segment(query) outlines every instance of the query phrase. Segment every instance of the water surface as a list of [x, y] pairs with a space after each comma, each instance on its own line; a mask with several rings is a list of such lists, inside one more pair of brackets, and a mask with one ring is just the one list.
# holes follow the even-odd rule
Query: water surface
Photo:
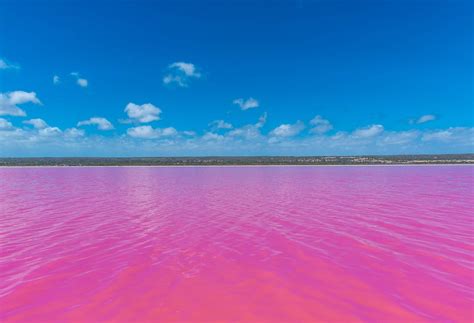
[[241, 167], [1, 168], [0, 174], [0, 321], [240, 321], [473, 321], [474, 202], [473, 191], [474, 166], [420, 166], [378, 167]]

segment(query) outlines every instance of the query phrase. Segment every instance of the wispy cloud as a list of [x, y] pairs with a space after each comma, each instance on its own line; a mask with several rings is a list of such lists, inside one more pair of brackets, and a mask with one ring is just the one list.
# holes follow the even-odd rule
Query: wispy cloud
[[[55, 126], [39, 129], [32, 127], [17, 128], [6, 119], [0, 119], [0, 155], [40, 154], [45, 155], [59, 148], [64, 155], [90, 154], [111, 156], [116, 155], [147, 155], [159, 153], [161, 155], [221, 155], [252, 154], [312, 155], [369, 154], [430, 153], [458, 153], [469, 152], [474, 149], [474, 128], [460, 127], [432, 130], [413, 130], [401, 131], [385, 130], [377, 135], [361, 137], [349, 132], [340, 131], [333, 135], [324, 134], [316, 136], [274, 136], [275, 132], [261, 133], [262, 123], [250, 124], [221, 133], [209, 131], [201, 135], [191, 132], [181, 132], [172, 127], [164, 128], [156, 128], [146, 125], [129, 128], [126, 136], [119, 134], [108, 136], [97, 133], [87, 136], [82, 129], [70, 128], [63, 131]], [[287, 129], [283, 133], [293, 133]]]
[[48, 126], [48, 125], [44, 120], [39, 118], [34, 118], [36, 119], [32, 119], [28, 120], [22, 122], [25, 124], [32, 125], [34, 128], [39, 129], [47, 128]]
[[0, 58], [0, 70], [13, 69], [18, 69], [21, 67], [17, 64], [15, 64], [10, 62], [3, 58]]
[[63, 132], [57, 127], [48, 127], [44, 128], [38, 129], [38, 134], [41, 136], [46, 136], [50, 137], [54, 136], [58, 136]]
[[40, 136], [53, 137], [62, 134], [62, 130], [57, 127], [53, 127], [48, 125], [43, 119], [35, 118], [34, 119], [30, 119], [25, 121], [23, 121], [23, 123], [28, 125], [32, 125], [35, 130], [37, 130], [37, 134]]
[[73, 138], [83, 137], [85, 135], [85, 131], [82, 129], [73, 128], [69, 128], [65, 130], [64, 133], [66, 137]]
[[262, 138], [261, 128], [265, 125], [267, 118], [267, 113], [265, 113], [258, 119], [257, 123], [245, 125], [239, 128], [232, 130], [227, 133], [227, 136], [234, 137], [238, 137], [243, 138], [249, 140], [254, 140], [258, 138]]
[[407, 144], [412, 142], [420, 136], [420, 132], [416, 130], [409, 130], [407, 131], [400, 131], [398, 132], [394, 131], [386, 132], [385, 135], [381, 139], [379, 143], [383, 145], [402, 145]]
[[225, 137], [222, 135], [216, 133], [210, 132], [206, 132], [202, 137], [201, 139], [205, 141], [220, 141], [224, 140]]
[[310, 122], [311, 126], [312, 124], [313, 126], [310, 130], [311, 133], [319, 134], [323, 134], [333, 129], [333, 125], [326, 119], [319, 115], [316, 115]]
[[129, 122], [148, 123], [154, 121], [160, 120], [161, 109], [157, 107], [150, 103], [139, 105], [129, 102], [124, 111], [128, 114], [129, 119], [125, 121], [125, 123]]
[[305, 127], [304, 123], [300, 121], [295, 122], [297, 123], [291, 124], [283, 124], [277, 127], [270, 132], [270, 136], [277, 137], [292, 137], [298, 135]]
[[77, 79], [77, 84], [82, 87], [87, 87], [88, 85], [88, 80], [86, 79], [81, 78]]
[[259, 107], [259, 102], [255, 99], [251, 97], [247, 99], [240, 98], [233, 100], [233, 104], [234, 104], [238, 105], [241, 109], [242, 110], [246, 110]]
[[356, 129], [352, 134], [354, 137], [363, 138], [368, 138], [376, 136], [380, 134], [384, 131], [384, 127], [383, 126], [378, 124], [373, 124], [375, 125], [371, 125], [364, 127]]
[[12, 129], [13, 127], [12, 123], [7, 120], [3, 118], [0, 118], [0, 130]]
[[168, 73], [164, 76], [163, 81], [164, 84], [172, 84], [181, 87], [187, 87], [192, 79], [198, 79], [202, 76], [195, 65], [191, 63], [181, 62], [176, 62], [168, 65]]
[[77, 123], [78, 128], [80, 126], [95, 125], [100, 130], [110, 130], [114, 129], [112, 123], [105, 118], [101, 117], [93, 117], [89, 119]]
[[209, 122], [209, 126], [214, 129], [231, 129], [233, 128], [232, 124], [228, 123], [223, 120], [215, 120], [210, 123]]
[[[427, 142], [459, 143], [466, 145], [474, 146], [474, 128], [458, 127], [451, 127], [446, 129], [430, 130], [424, 132], [422, 137], [422, 141]], [[472, 150], [474, 147], [472, 147], [471, 152]]]
[[26, 116], [26, 112], [17, 105], [29, 103], [41, 105], [41, 101], [37, 97], [36, 92], [14, 91], [12, 92], [0, 93], [0, 115], [21, 116]]
[[60, 84], [61, 80], [60, 82], [60, 77], [58, 75], [54, 75], [53, 78], [53, 84], [58, 85], [56, 84]]
[[170, 137], [174, 136], [178, 133], [176, 129], [172, 127], [164, 128], [154, 128], [148, 125], [143, 126], [134, 127], [127, 129], [127, 134], [132, 137], [134, 138], [151, 139], [163, 137]]
[[88, 80], [80, 76], [81, 75], [77, 72], [71, 72], [70, 75], [74, 77], [76, 80], [77, 85], [78, 85], [83, 88], [88, 87]]
[[[419, 124], [425, 123], [430, 121], [434, 121], [436, 118], [436, 116], [432, 114], [426, 114], [428, 115], [423, 115], [418, 118], [418, 119], [414, 121], [414, 123]], [[413, 119], [412, 122], [410, 123], [413, 123]]]

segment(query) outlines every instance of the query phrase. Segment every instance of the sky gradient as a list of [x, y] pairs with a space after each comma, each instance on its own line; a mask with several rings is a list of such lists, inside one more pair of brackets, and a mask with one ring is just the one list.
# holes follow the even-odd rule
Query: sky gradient
[[474, 152], [473, 89], [473, 5], [471, 1], [257, 1], [93, 1], [8, 1], [0, 1], [0, 156], [136, 156], [241, 155], [330, 155]]

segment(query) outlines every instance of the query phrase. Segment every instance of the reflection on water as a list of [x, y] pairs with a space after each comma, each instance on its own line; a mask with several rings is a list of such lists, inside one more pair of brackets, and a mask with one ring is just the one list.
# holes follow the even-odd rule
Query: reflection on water
[[428, 321], [439, 320], [472, 321], [474, 228], [473, 166], [419, 166], [413, 167], [264, 167], [146, 168], [0, 168], [0, 320], [47, 321], [69, 320], [82, 321], [112, 320], [117, 321], [211, 321], [215, 320], [266, 321]]

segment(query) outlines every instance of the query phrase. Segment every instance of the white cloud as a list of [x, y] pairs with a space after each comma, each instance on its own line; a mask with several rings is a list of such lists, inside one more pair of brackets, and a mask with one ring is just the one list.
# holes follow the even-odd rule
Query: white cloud
[[165, 84], [174, 84], [180, 87], [187, 87], [191, 79], [197, 79], [201, 78], [201, 73], [198, 72], [196, 66], [191, 63], [180, 62], [176, 62], [168, 65], [168, 74], [164, 75], [163, 82]]
[[[175, 128], [171, 127], [169, 127], [161, 129], [161, 136], [173, 136], [177, 134], [177, 130]], [[158, 130], [160, 129], [155, 129]]]
[[422, 140], [427, 141], [437, 140], [442, 141], [449, 141], [451, 138], [453, 134], [452, 133], [450, 130], [440, 130], [442, 131], [437, 131], [429, 133], [423, 135]]
[[328, 137], [332, 140], [336, 141], [347, 137], [347, 132], [342, 131], [338, 131], [337, 133], [332, 136]]
[[[55, 127], [47, 127], [46, 130], [29, 127], [16, 128], [5, 121], [7, 129], [0, 130], [0, 156], [14, 155], [18, 156], [62, 154], [71, 156], [95, 154], [99, 156], [152, 155], [158, 152], [162, 155], [265, 155], [342, 155], [387, 154], [444, 153], [462, 153], [474, 151], [474, 128], [466, 128], [460, 127], [434, 130], [384, 131], [379, 136], [365, 137], [356, 137], [350, 132], [339, 132], [333, 135], [277, 137], [252, 131], [261, 129], [262, 123], [246, 125], [240, 128], [238, 132], [231, 135], [232, 130], [221, 134], [210, 132], [199, 135], [192, 133], [177, 132], [175, 128], [155, 129], [147, 124], [127, 130], [132, 135], [118, 135], [108, 136], [94, 133], [89, 136], [81, 129], [67, 129], [63, 131]], [[148, 140], [138, 138], [153, 138]], [[251, 134], [258, 133], [257, 137]]]
[[299, 121], [298, 121], [294, 124], [283, 124], [274, 129], [270, 132], [270, 136], [277, 137], [292, 137], [299, 134], [305, 127], [303, 122]]
[[24, 121], [23, 122], [24, 124], [28, 124], [33, 126], [36, 129], [42, 129], [48, 127], [48, 125], [44, 120], [37, 118], [36, 119], [32, 119]]
[[77, 84], [82, 87], [87, 87], [88, 85], [88, 80], [83, 78], [79, 78], [78, 80], [77, 78]]
[[197, 135], [195, 131], [183, 131], [182, 133], [187, 136], [195, 136]]
[[261, 133], [260, 128], [262, 128], [266, 122], [267, 117], [267, 113], [264, 113], [260, 118], [259, 116], [258, 122], [255, 124], [249, 124], [239, 128], [237, 128], [233, 130], [228, 132], [227, 135], [231, 137], [240, 137], [244, 138], [248, 140], [253, 140], [262, 137]]
[[146, 125], [148, 126], [140, 126], [127, 129], [127, 134], [132, 137], [137, 138], [156, 138], [157, 134], [155, 133], [155, 129], [150, 126]]
[[73, 138], [82, 137], [85, 135], [85, 131], [82, 129], [73, 128], [69, 128], [64, 131], [64, 134], [68, 137]]
[[258, 126], [254, 125], [246, 125], [244, 126], [233, 130], [228, 133], [229, 136], [238, 137], [243, 137], [247, 139], [250, 139], [260, 137], [261, 135], [260, 131]]
[[232, 124], [228, 123], [223, 120], [213, 120], [209, 125], [214, 129], [229, 129], [233, 128]]
[[261, 116], [260, 116], [256, 125], [257, 126], [260, 128], [264, 126], [267, 120], [267, 114], [266, 112]]
[[380, 143], [384, 145], [401, 145], [406, 144], [412, 142], [420, 136], [419, 132], [415, 130], [408, 130], [410, 131], [390, 132], [386, 132], [382, 139], [381, 137]]
[[13, 128], [12, 123], [7, 120], [3, 118], [0, 118], [0, 130], [6, 130], [11, 129]]
[[19, 65], [15, 64], [13, 64], [4, 59], [0, 58], [0, 70], [9, 69], [18, 69], [20, 68]]
[[44, 120], [39, 118], [34, 119], [27, 120], [22, 122], [25, 124], [32, 125], [34, 129], [38, 130], [37, 131], [40, 136], [45, 136], [50, 137], [59, 135], [63, 132], [57, 127], [52, 127], [47, 124]]
[[88, 86], [88, 80], [84, 78], [82, 78], [78, 72], [71, 72], [70, 75], [76, 78], [76, 82], [80, 87], [84, 87], [84, 88]]
[[418, 118], [416, 121], [417, 124], [420, 124], [435, 120], [436, 118], [436, 116], [431, 114], [427, 114], [429, 115], [424, 115]]
[[44, 136], [56, 136], [61, 134], [63, 132], [57, 127], [47, 127], [38, 130], [39, 135]]
[[449, 127], [451, 128], [429, 131], [424, 132], [421, 138], [422, 143], [426, 143], [440, 145], [445, 145], [448, 150], [455, 147], [463, 147], [463, 152], [472, 152], [474, 149], [474, 127]]
[[311, 134], [312, 133], [319, 134], [323, 134], [333, 129], [333, 127], [331, 123], [326, 119], [319, 115], [316, 115], [310, 122], [310, 124], [314, 126], [314, 127], [310, 129]]
[[58, 75], [54, 75], [53, 78], [53, 84], [57, 85], [58, 84], [60, 83], [60, 77]]
[[132, 103], [128, 103], [124, 111], [125, 111], [130, 119], [128, 119], [132, 122], [148, 123], [153, 121], [160, 120], [161, 109], [157, 107], [150, 103], [142, 104], [144, 105], [139, 105]]
[[35, 92], [14, 91], [12, 92], [0, 93], [0, 115], [22, 116], [26, 116], [26, 112], [17, 105], [28, 103], [41, 104], [40, 100], [37, 97]]
[[234, 104], [238, 105], [241, 109], [242, 110], [246, 110], [259, 107], [259, 102], [255, 99], [251, 97], [247, 99], [240, 98], [233, 100], [233, 104]]
[[114, 128], [111, 122], [104, 118], [100, 117], [93, 117], [87, 120], [81, 121], [77, 123], [77, 126], [91, 125], [95, 125], [97, 126], [99, 130], [109, 130], [114, 129]]
[[163, 137], [171, 137], [177, 135], [178, 132], [175, 128], [171, 127], [160, 129], [162, 128], [154, 128], [148, 125], [143, 126], [134, 127], [127, 129], [127, 134], [132, 137], [135, 138], [151, 139]]
[[198, 78], [202, 75], [198, 72], [197, 71], [195, 65], [191, 63], [180, 62], [176, 62], [169, 65], [169, 68], [176, 68], [180, 70], [187, 76], [194, 77], [198, 77]]
[[203, 140], [206, 141], [220, 141], [224, 139], [224, 136], [216, 133], [210, 132], [206, 132], [202, 137]]
[[373, 124], [375, 125], [371, 125], [364, 127], [356, 129], [352, 134], [354, 137], [361, 138], [368, 138], [376, 136], [380, 134], [384, 131], [384, 127], [383, 126], [378, 124]]

